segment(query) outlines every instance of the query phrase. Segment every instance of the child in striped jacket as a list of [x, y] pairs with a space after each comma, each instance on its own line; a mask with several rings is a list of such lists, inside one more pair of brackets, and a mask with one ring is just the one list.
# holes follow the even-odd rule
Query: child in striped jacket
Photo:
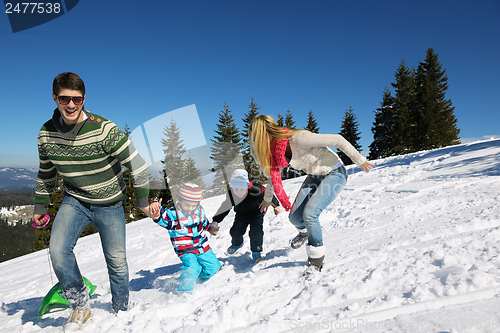
[[183, 264], [179, 285], [177, 291], [182, 293], [192, 291], [196, 282], [204, 282], [212, 277], [220, 269], [221, 265], [208, 243], [207, 231], [208, 233], [209, 223], [204, 210], [200, 203], [203, 190], [195, 184], [187, 183], [180, 186], [179, 198], [172, 208], [166, 209], [161, 206], [161, 200], [152, 202], [149, 207], [153, 217], [153, 221], [168, 230], [173, 247]]

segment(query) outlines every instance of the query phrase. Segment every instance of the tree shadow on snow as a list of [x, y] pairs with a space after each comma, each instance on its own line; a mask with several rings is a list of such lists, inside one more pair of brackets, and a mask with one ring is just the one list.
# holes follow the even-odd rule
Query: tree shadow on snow
[[178, 279], [177, 275], [182, 265], [182, 263], [162, 267], [152, 270], [142, 270], [136, 273], [142, 276], [134, 279], [129, 282], [129, 291], [139, 291], [145, 289], [164, 289], [163, 286], [169, 285], [175, 281], [176, 284]]
[[254, 262], [249, 251], [244, 253], [237, 253], [225, 258], [218, 258], [224, 268], [229, 265], [233, 267], [235, 273], [239, 274], [246, 273], [251, 271], [254, 264]]
[[287, 262], [277, 263], [264, 267], [263, 270], [270, 269], [278, 267], [285, 268], [299, 267], [303, 267], [307, 265], [307, 261], [297, 261], [293, 262]]
[[[294, 267], [298, 267], [303, 266], [307, 264], [307, 261], [304, 261], [301, 260], [297, 261], [287, 261], [275, 263], [267, 266], [263, 269], [269, 269], [277, 267], [287, 268]], [[291, 249], [289, 248], [287, 249], [281, 249], [273, 250], [266, 254], [266, 260], [269, 260], [280, 257], [288, 257], [288, 253], [289, 253]]]
[[[234, 272], [238, 274], [251, 272], [256, 265], [251, 256], [251, 252], [247, 251], [239, 255], [235, 254], [231, 256], [224, 258], [219, 258], [219, 262], [223, 263], [223, 267], [227, 265], [233, 266]], [[261, 269], [268, 269], [276, 267], [280, 267], [285, 268], [292, 267], [303, 266], [307, 263], [303, 261], [292, 262], [286, 261], [288, 262], [281, 262], [272, 264], [268, 266], [265, 266]], [[267, 262], [275, 258], [288, 256], [288, 249], [279, 249], [277, 250], [273, 250], [265, 254], [264, 258]]]

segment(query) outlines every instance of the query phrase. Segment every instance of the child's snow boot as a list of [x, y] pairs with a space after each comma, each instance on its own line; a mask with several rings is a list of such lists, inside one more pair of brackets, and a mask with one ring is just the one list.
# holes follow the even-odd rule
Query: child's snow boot
[[260, 252], [252, 252], [252, 257], [255, 262], [255, 263], [259, 263], [265, 260], [264, 259], [263, 257], [262, 257]]
[[231, 245], [227, 250], [228, 254], [232, 255], [233, 254], [239, 249], [243, 246], [243, 242], [241, 245], [237, 246]]
[[293, 238], [291, 242], [291, 246], [293, 249], [297, 249], [301, 247], [307, 240], [308, 238], [307, 231], [303, 232], [299, 231], [299, 234]]

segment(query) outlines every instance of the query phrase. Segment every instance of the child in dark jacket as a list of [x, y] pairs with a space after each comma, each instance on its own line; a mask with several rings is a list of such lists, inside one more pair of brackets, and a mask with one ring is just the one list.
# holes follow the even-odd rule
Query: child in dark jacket
[[[226, 196], [226, 200], [221, 205], [216, 213], [210, 226], [211, 234], [216, 235], [218, 231], [218, 225], [228, 214], [233, 207], [236, 214], [230, 233], [232, 237], [231, 245], [226, 252], [233, 255], [243, 244], [243, 237], [246, 232], [248, 226], [250, 226], [249, 236], [250, 238], [250, 246], [252, 253], [252, 257], [256, 263], [264, 260], [261, 255], [263, 242], [263, 221], [265, 212], [261, 213], [259, 206], [263, 199], [265, 189], [264, 186], [257, 184], [252, 184], [248, 177], [248, 173], [242, 169], [238, 169], [233, 172], [230, 182], [230, 190]], [[279, 203], [276, 197], [273, 197], [272, 202], [276, 216], [280, 212]]]
[[190, 292], [197, 281], [204, 282], [213, 276], [220, 269], [221, 265], [208, 243], [208, 239], [206, 232], [209, 227], [209, 222], [205, 214], [203, 207], [199, 204], [202, 196], [202, 189], [195, 184], [187, 183], [181, 186], [179, 196], [179, 200], [170, 209], [164, 209], [161, 205], [161, 201], [151, 203], [150, 210], [154, 217], [153, 221], [157, 223], [168, 230], [172, 244], [176, 253], [182, 262], [181, 270], [180, 283], [177, 289], [178, 292]]

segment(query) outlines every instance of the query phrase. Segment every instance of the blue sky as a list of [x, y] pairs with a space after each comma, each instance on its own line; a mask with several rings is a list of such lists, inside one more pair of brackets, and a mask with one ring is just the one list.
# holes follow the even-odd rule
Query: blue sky
[[112, 120], [122, 129], [126, 123], [132, 129], [164, 113], [195, 104], [207, 143], [213, 136], [219, 113], [226, 101], [239, 127], [252, 97], [261, 108], [260, 113], [275, 116], [290, 109], [298, 127], [306, 126], [307, 114], [310, 109], [319, 123], [320, 133], [338, 133], [345, 110], [352, 106], [358, 119], [364, 153], [373, 139], [371, 131], [375, 111], [380, 105], [384, 88], [394, 82], [394, 74], [403, 59], [409, 67], [417, 67], [432, 46], [449, 79], [447, 98], [452, 100], [462, 140], [499, 134], [500, 102], [498, 96], [500, 89], [500, 1], [386, 1], [280, 1], [98, 1], [82, 0], [70, 12], [50, 22], [22, 32], [12, 33], [7, 15], [0, 12], [0, 108], [3, 126], [0, 132], [0, 167], [38, 167], [36, 140], [41, 125], [51, 117], [55, 105], [51, 97], [52, 80], [59, 73], [69, 71], [78, 73], [85, 82], [87, 90], [86, 109]]

